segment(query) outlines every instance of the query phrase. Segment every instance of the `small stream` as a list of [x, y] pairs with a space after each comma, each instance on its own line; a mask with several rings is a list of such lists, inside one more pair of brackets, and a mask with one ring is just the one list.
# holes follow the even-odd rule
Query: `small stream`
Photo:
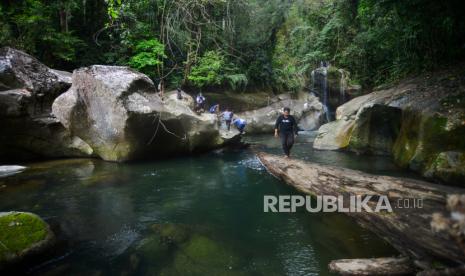
[[[205, 155], [140, 163], [121, 164], [85, 159], [62, 160], [28, 164], [29, 169], [18, 175], [0, 179], [0, 210], [30, 211], [38, 214], [51, 224], [59, 239], [59, 247], [53, 254], [23, 271], [37, 275], [329, 275], [327, 265], [332, 259], [395, 256], [397, 252], [384, 241], [363, 229], [345, 215], [333, 213], [263, 213], [263, 195], [297, 194], [297, 192], [268, 174], [250, 150], [219, 150]], [[397, 168], [389, 159], [354, 155], [349, 153], [316, 151], [311, 148], [315, 133], [308, 133], [299, 136], [293, 152], [295, 157], [316, 162], [357, 169], [376, 174], [412, 176]], [[279, 141], [270, 136], [253, 136], [245, 139], [265, 151], [280, 153]], [[169, 238], [160, 240], [160, 236]]]

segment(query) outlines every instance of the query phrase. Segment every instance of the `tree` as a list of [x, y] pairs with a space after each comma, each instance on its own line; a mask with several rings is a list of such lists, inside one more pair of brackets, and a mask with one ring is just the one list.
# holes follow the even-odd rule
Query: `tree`
[[148, 40], [143, 40], [138, 43], [135, 47], [134, 52], [136, 54], [131, 57], [128, 64], [132, 67], [154, 78], [155, 76], [159, 75], [156, 71], [157, 66], [163, 62], [163, 59], [167, 57], [165, 53], [165, 46], [156, 39], [152, 39]]

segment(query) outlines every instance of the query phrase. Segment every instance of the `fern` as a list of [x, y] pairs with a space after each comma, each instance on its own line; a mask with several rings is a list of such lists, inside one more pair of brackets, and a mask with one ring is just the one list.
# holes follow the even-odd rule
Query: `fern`
[[229, 74], [231, 75], [226, 75], [225, 78], [230, 87], [234, 90], [243, 89], [248, 85], [248, 79], [246, 75], [244, 74]]

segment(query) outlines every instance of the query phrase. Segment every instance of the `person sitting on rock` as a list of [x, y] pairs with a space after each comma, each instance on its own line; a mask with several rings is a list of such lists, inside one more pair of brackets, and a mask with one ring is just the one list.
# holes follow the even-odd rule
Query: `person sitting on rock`
[[196, 112], [202, 113], [205, 110], [204, 107], [206, 99], [205, 98], [202, 94], [202, 92], [201, 92], [197, 95], [196, 100]]
[[178, 100], [182, 100], [183, 99], [181, 87], [180, 89], [178, 86], [177, 91], [177, 98]]
[[246, 124], [247, 124], [245, 120], [240, 118], [235, 118], [232, 123], [233, 123], [233, 124], [240, 132], [242, 135], [244, 132], [244, 128], [245, 130]]
[[228, 131], [230, 130], [230, 128], [233, 116], [234, 116], [233, 112], [228, 108], [226, 108], [226, 110], [221, 114], [223, 119], [224, 120]]
[[275, 137], [278, 137], [278, 133], [281, 140], [282, 147], [287, 159], [290, 157], [290, 151], [294, 143], [294, 139], [297, 134], [298, 129], [296, 121], [294, 117], [290, 113], [290, 108], [286, 107], [283, 110], [283, 114], [278, 117], [275, 124], [275, 134], [274, 132]]

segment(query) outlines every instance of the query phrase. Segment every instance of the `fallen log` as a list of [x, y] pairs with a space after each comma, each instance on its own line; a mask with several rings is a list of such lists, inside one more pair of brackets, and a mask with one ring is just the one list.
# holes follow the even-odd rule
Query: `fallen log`
[[407, 258], [391, 258], [386, 258], [358, 259], [347, 259], [335, 260], [330, 262], [329, 267], [330, 271], [334, 273], [338, 273], [344, 275], [410, 275], [415, 272], [414, 267], [410, 260]]
[[[460, 188], [439, 185], [423, 181], [412, 179], [373, 175], [354, 170], [330, 166], [321, 165], [264, 153], [257, 153], [259, 160], [271, 174], [280, 179], [304, 193], [316, 196], [321, 195], [343, 196], [344, 202], [348, 202], [351, 196], [362, 195], [371, 195], [375, 199], [381, 196], [387, 197], [393, 208], [392, 212], [348, 212], [347, 214], [355, 219], [358, 223], [386, 240], [404, 255], [416, 260], [421, 260], [429, 262], [436, 261], [445, 261], [450, 264], [463, 264], [465, 260], [465, 255], [458, 241], [445, 231], [435, 231], [431, 226], [433, 214], [441, 214], [445, 216], [451, 216], [446, 207], [447, 196], [454, 194], [463, 194], [465, 190]], [[398, 205], [400, 199], [421, 199], [423, 208], [402, 208]], [[369, 204], [376, 204], [377, 200], [371, 200]]]

